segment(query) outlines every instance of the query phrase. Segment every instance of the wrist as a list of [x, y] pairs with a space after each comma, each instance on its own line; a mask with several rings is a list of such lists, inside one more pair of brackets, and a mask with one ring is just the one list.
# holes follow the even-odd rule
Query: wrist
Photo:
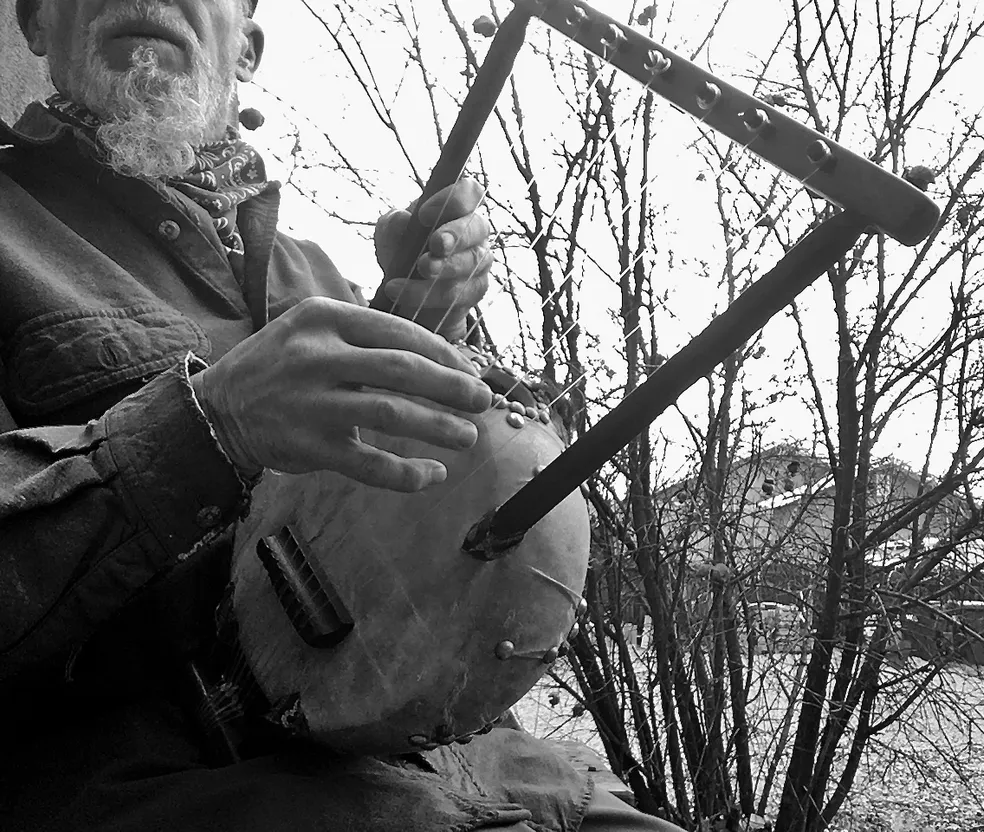
[[241, 448], [241, 443], [236, 442], [228, 428], [226, 422], [216, 410], [209, 389], [205, 370], [189, 377], [194, 400], [207, 424], [216, 444], [244, 482], [250, 482], [258, 478], [263, 471], [263, 467], [251, 461]]

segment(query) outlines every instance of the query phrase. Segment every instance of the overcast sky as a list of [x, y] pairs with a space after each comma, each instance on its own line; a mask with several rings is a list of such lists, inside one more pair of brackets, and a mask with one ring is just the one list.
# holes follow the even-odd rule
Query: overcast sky
[[[299, 0], [263, 0], [256, 17], [268, 34], [267, 52], [255, 86], [243, 89], [243, 105], [257, 105], [270, 116], [267, 127], [249, 138], [266, 152], [273, 175], [285, 175], [272, 156], [284, 152], [283, 137], [292, 122], [302, 123], [305, 149], [316, 158], [330, 156], [320, 132], [341, 132], [373, 185], [375, 200], [342, 188], [337, 176], [311, 174], [307, 180], [322, 206], [368, 223], [387, 205], [403, 206], [417, 191], [390, 137], [370, 113], [362, 96], [343, 80], [347, 71], [325, 30]], [[788, 17], [786, 0], [733, 0], [698, 62], [745, 88], [741, 75], [753, 70], [778, 39]], [[292, 234], [321, 242], [346, 275], [372, 289], [379, 278], [365, 227], [348, 226], [329, 217], [310, 200], [288, 189], [284, 195], [283, 224]], [[672, 194], [671, 210], [683, 217], [694, 216], [689, 237], [675, 240], [681, 248], [697, 255], [716, 237], [698, 212], [710, 210], [708, 179], [690, 165], [681, 165], [674, 154], [686, 148], [698, 134], [665, 106], [661, 111], [666, 153], [660, 181], [661, 192]], [[430, 52], [435, 70], [454, 80], [461, 64], [459, 44], [440, 22], [446, 19], [438, 0], [421, 0], [416, 4], [422, 39]], [[363, 46], [384, 82], [401, 91], [396, 101], [409, 100], [403, 91], [420, 79], [401, 77], [404, 57], [382, 21], [363, 35]], [[709, 295], [686, 267], [664, 277], [677, 291], [679, 333], [674, 338], [680, 343], [707, 320], [701, 302]], [[686, 55], [700, 42], [709, 24], [710, 4], [678, 4], [666, 37], [668, 46]], [[777, 319], [767, 331], [767, 352], [758, 370], [762, 397], [770, 393], [767, 379], [794, 349], [794, 331], [788, 319]], [[415, 163], [426, 174], [436, 160], [430, 113], [423, 109], [418, 145], [412, 136], [407, 140]], [[817, 319], [818, 345], [831, 348], [828, 287], [820, 287], [804, 296], [805, 305], [816, 304], [822, 312]], [[918, 451], [913, 455], [913, 427], [900, 421], [898, 433], [887, 437], [882, 450], [918, 462]], [[790, 436], [807, 434], [813, 426], [802, 422], [803, 410], [780, 406], [773, 409], [778, 418], [777, 438], [781, 438], [783, 420]], [[926, 141], [925, 162], [944, 151], [937, 133], [916, 131], [909, 137], [909, 157], [920, 155], [919, 141]], [[958, 86], [931, 102], [943, 125], [953, 121], [956, 101], [964, 92]], [[469, 21], [488, 10], [487, 1], [451, 0], [462, 21]], [[974, 66], [968, 62], [960, 76], [974, 96], [969, 106], [981, 107]], [[531, 124], [552, 127], [558, 113], [529, 108]], [[312, 7], [334, 25], [337, 20], [333, 2], [311, 0]], [[587, 325], [602, 327], [608, 301], [600, 296]], [[925, 307], [927, 322], [949, 302], [942, 292], [935, 311], [932, 296]], [[614, 15], [628, 3], [612, 0], [596, 5]], [[450, 109], [441, 115], [446, 130], [450, 129], [455, 113]], [[473, 36], [472, 42], [480, 56], [489, 42]], [[686, 306], [702, 310], [693, 321], [687, 321]], [[376, 3], [363, 3], [358, 7], [369, 16]], [[897, 246], [901, 264], [912, 253]], [[915, 0], [899, 0], [898, 9], [915, 4]], [[259, 87], [269, 89], [280, 101], [263, 92]], [[673, 6], [660, 4], [664, 13]], [[925, 69], [926, 57], [917, 58]]]

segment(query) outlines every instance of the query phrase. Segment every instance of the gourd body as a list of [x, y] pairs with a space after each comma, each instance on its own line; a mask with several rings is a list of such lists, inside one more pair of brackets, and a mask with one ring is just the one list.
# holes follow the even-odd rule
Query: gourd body
[[[299, 476], [267, 474], [254, 491], [251, 510], [238, 529], [232, 576], [240, 645], [261, 688], [271, 702], [297, 696], [309, 736], [343, 752], [395, 752], [460, 739], [490, 723], [530, 690], [562, 647], [573, 624], [587, 566], [589, 533], [587, 509], [577, 491], [531, 529], [520, 543], [497, 560], [483, 561], [463, 552], [462, 544], [471, 526], [510, 497], [564, 449], [553, 425], [525, 417], [519, 429], [508, 409], [492, 409], [478, 417], [479, 439], [469, 451], [447, 451], [412, 440], [363, 433], [363, 441], [404, 456], [438, 457], [449, 468], [446, 482], [409, 495], [373, 488], [328, 471]], [[302, 639], [289, 619], [256, 552], [258, 541], [287, 529], [353, 626], [333, 647], [313, 647]]]

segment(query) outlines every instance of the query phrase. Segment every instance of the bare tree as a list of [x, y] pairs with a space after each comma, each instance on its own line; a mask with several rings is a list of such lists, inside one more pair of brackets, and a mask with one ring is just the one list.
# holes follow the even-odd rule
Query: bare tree
[[[828, 829], [849, 796], [869, 751], [892, 744], [919, 708], [959, 708], [948, 674], [964, 642], [982, 639], [951, 602], [973, 597], [981, 569], [978, 497], [984, 423], [982, 137], [979, 106], [964, 98], [965, 66], [980, 53], [981, 20], [955, 0], [899, 6], [887, 0], [791, 0], [765, 41], [730, 49], [729, 21], [757, 14], [755, 4], [722, 0], [698, 12], [625, 3], [624, 19], [711, 67], [934, 195], [944, 211], [938, 228], [915, 249], [903, 249], [873, 229], [828, 275], [826, 292], [814, 288], [679, 401], [674, 411], [634, 441], [585, 484], [594, 522], [594, 548], [586, 593], [589, 611], [567, 664], [554, 668], [551, 680], [591, 715], [613, 771], [631, 785], [639, 806], [693, 829], [738, 828], [738, 819], [769, 815], [782, 832]], [[481, 320], [488, 345], [499, 357], [565, 391], [575, 436], [631, 391], [833, 208], [627, 81], [609, 65], [542, 28], [531, 27], [526, 47], [470, 163], [469, 172], [487, 182], [501, 268]], [[330, 120], [278, 89], [285, 127], [276, 152], [287, 166], [288, 183], [345, 227], [368, 230], [378, 211], [423, 183], [504, 11], [498, 4], [361, 3], [301, 1], [312, 24], [323, 27], [336, 100], [364, 125], [355, 131], [336, 109]], [[910, 618], [947, 638], [905, 656], [897, 648]], [[642, 648], [627, 634], [641, 619], [649, 623]], [[365, 130], [388, 152], [365, 155]]]

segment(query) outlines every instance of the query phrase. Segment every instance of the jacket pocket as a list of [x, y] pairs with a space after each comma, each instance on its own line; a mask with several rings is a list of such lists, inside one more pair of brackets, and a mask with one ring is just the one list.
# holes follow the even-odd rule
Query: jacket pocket
[[64, 410], [138, 380], [153, 376], [173, 366], [190, 350], [205, 359], [211, 350], [208, 338], [199, 325], [177, 312], [149, 304], [114, 309], [59, 311], [37, 317], [19, 327], [6, 347], [3, 359], [7, 372], [5, 396], [17, 411], [32, 417]]

